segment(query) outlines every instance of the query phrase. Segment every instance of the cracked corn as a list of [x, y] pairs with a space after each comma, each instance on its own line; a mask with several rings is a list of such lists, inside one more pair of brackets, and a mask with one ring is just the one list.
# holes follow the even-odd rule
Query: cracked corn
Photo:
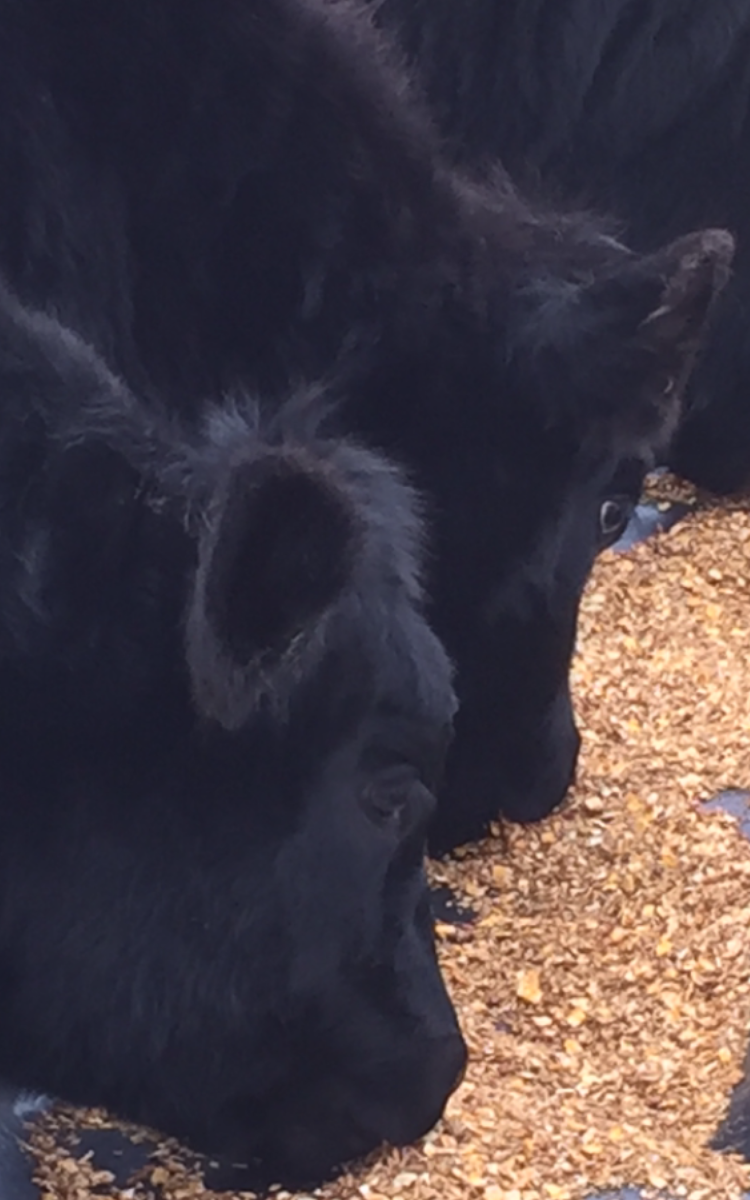
[[[386, 1153], [315, 1194], [331, 1200], [581, 1200], [593, 1192], [630, 1184], [695, 1200], [737, 1200], [750, 1185], [750, 1166], [706, 1149], [739, 1076], [750, 1024], [750, 844], [740, 838], [733, 818], [703, 809], [700, 801], [725, 788], [750, 786], [750, 506], [705, 504], [699, 499], [689, 520], [623, 556], [605, 554], [598, 563], [583, 602], [573, 684], [584, 742], [578, 784], [566, 810], [533, 829], [511, 828], [430, 871], [436, 882], [447, 883], [478, 913], [473, 927], [439, 929], [442, 965], [469, 1043], [472, 1059], [466, 1081], [449, 1106], [446, 1119], [417, 1147]], [[166, 1162], [129, 1192], [86, 1181], [91, 1164], [77, 1168], [59, 1142], [38, 1134], [39, 1179], [50, 1200], [84, 1200], [95, 1186], [100, 1194], [190, 1200], [214, 1195], [195, 1176]], [[670, 481], [660, 480], [656, 495], [670, 496]]]

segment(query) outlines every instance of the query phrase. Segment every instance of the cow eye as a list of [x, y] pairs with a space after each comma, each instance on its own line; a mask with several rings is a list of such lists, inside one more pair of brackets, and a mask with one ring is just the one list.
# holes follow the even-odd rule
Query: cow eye
[[601, 505], [599, 512], [599, 539], [601, 548], [611, 545], [618, 540], [624, 531], [630, 519], [633, 509], [633, 502], [629, 497], [621, 496], [606, 498]]
[[425, 828], [434, 811], [436, 801], [432, 794], [411, 768], [404, 766], [379, 772], [365, 787], [362, 797], [364, 810], [373, 823], [400, 836], [406, 836], [416, 828]]

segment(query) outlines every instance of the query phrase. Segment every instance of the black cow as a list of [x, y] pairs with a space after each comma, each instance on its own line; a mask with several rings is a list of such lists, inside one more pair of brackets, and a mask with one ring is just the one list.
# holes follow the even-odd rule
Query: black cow
[[412, 496], [395, 469], [368, 451], [316, 434], [318, 397], [300, 392], [267, 421], [250, 401], [208, 408], [191, 433], [153, 404], [147, 411], [80, 340], [49, 317], [26, 311], [0, 291], [0, 1080], [148, 1123], [203, 1150], [253, 1165], [252, 1181], [305, 1183], [385, 1140], [405, 1144], [430, 1129], [461, 1075], [466, 1051], [437, 967], [423, 864], [425, 839], [454, 709], [450, 664], [422, 614], [418, 577], [420, 528]]
[[741, 236], [736, 273], [718, 308], [714, 329], [688, 395], [688, 409], [667, 457], [673, 469], [702, 486], [726, 494], [750, 485], [750, 248], [750, 0], [647, 0], [637, 5], [628, 0], [465, 0], [381, 0], [377, 9], [384, 24], [397, 28], [410, 56], [418, 60], [439, 121], [458, 160], [475, 163], [499, 155], [514, 176], [619, 215], [634, 245], [646, 251], [701, 224], [727, 225]]
[[241, 384], [274, 407], [299, 378], [328, 379], [343, 397], [327, 428], [358, 435], [401, 461], [430, 502], [437, 549], [430, 579], [434, 624], [457, 666], [461, 711], [430, 847], [437, 852], [476, 835], [499, 810], [516, 819], [538, 819], [562, 800], [574, 770], [579, 744], [567, 687], [579, 597], [597, 548], [623, 525], [654, 446], [674, 425], [683, 380], [700, 338], [704, 317], [733, 250], [727, 234], [696, 235], [645, 258], [631, 254], [589, 216], [562, 216], [524, 202], [501, 175], [484, 185], [449, 167], [429, 117], [390, 45], [357, 5], [319, 0], [85, 0], [0, 0], [0, 260], [25, 302], [49, 304], [98, 349], [140, 395], [157, 396], [192, 424], [205, 398]]

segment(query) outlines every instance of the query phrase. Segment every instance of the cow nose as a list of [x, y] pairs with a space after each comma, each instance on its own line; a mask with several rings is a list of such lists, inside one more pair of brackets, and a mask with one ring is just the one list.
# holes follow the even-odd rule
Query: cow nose
[[467, 1047], [460, 1033], [451, 1033], [435, 1038], [430, 1047], [424, 1070], [424, 1080], [422, 1090], [422, 1128], [417, 1136], [423, 1136], [439, 1119], [448, 1100], [463, 1080], [468, 1060]]
[[500, 796], [500, 810], [508, 820], [520, 823], [533, 823], [544, 819], [562, 803], [575, 780], [581, 738], [576, 726], [570, 697], [566, 690], [555, 703], [544, 731], [544, 739], [537, 751], [533, 772], [519, 784], [510, 787]]
[[462, 1083], [465, 1075], [468, 1061], [468, 1054], [466, 1045], [463, 1038], [460, 1034], [451, 1034], [442, 1039], [445, 1044], [442, 1050], [444, 1061], [444, 1074], [446, 1085], [445, 1089], [447, 1097], [453, 1094]]
[[401, 1060], [397, 1078], [392, 1078], [389, 1088], [390, 1097], [384, 1106], [379, 1105], [376, 1121], [378, 1139], [397, 1146], [410, 1144], [427, 1134], [440, 1119], [448, 1100], [463, 1079], [467, 1061], [467, 1049], [460, 1033], [451, 1032], [445, 1035], [435, 1036], [413, 1048], [408, 1060]]

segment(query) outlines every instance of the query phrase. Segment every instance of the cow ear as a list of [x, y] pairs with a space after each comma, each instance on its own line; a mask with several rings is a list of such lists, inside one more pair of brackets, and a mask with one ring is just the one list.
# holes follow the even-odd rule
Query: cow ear
[[728, 279], [735, 245], [731, 235], [721, 230], [708, 230], [683, 237], [653, 255], [628, 254], [623, 247], [614, 259], [611, 247], [601, 246], [609, 261], [591, 267], [592, 277], [583, 283], [547, 275], [533, 280], [521, 294], [516, 325], [511, 330], [514, 356], [526, 394], [535, 410], [541, 405], [545, 424], [552, 429], [566, 428], [580, 444], [611, 447], [615, 442], [622, 453], [652, 449], [670, 436], [679, 417], [682, 393], [705, 334], [712, 303]]
[[598, 340], [608, 336], [613, 343], [610, 353], [614, 354], [614, 339], [619, 339], [623, 353], [632, 357], [637, 346], [649, 356], [642, 360], [649, 370], [659, 362], [680, 379], [703, 339], [712, 303], [728, 281], [735, 245], [732, 236], [724, 230], [707, 230], [682, 237], [655, 253], [625, 258], [617, 267], [584, 288], [584, 318], [579, 320], [579, 329], [591, 331]]
[[207, 567], [205, 595], [207, 618], [232, 659], [245, 666], [260, 655], [283, 654], [290, 642], [329, 607], [347, 585], [352, 566], [353, 512], [338, 488], [291, 459], [273, 456], [258, 464], [244, 463], [233, 471], [219, 517]]
[[195, 700], [200, 711], [232, 729], [244, 723], [264, 692], [285, 691], [309, 658], [310, 649], [323, 644], [327, 617], [350, 584], [356, 564], [358, 526], [356, 508], [339, 483], [317, 463], [309, 463], [299, 456], [273, 454], [235, 466], [201, 541], [195, 588], [187, 625], [187, 653]]
[[712, 304], [728, 281], [735, 248], [734, 240], [728, 232], [721, 230], [705, 230], [678, 239], [662, 250], [644, 259], [641, 268], [646, 280], [655, 280], [656, 299], [643, 295], [648, 311], [642, 315], [639, 328], [642, 337], [659, 354], [673, 359], [678, 367], [693, 355], [701, 343]]
[[[722, 230], [706, 230], [681, 237], [660, 251], [637, 259], [609, 284], [610, 290], [619, 288], [619, 299], [612, 299], [613, 335], [621, 337], [622, 359], [621, 381], [632, 380], [626, 403], [620, 406], [620, 417], [615, 416], [615, 424], [634, 437], [653, 444], [668, 440], [679, 421], [683, 392], [705, 338], [712, 305], [728, 281], [735, 248], [733, 236]], [[606, 313], [607, 284], [602, 285], [605, 295], [599, 298]], [[618, 355], [613, 351], [611, 360], [614, 366]], [[616, 401], [618, 388], [610, 392]]]

